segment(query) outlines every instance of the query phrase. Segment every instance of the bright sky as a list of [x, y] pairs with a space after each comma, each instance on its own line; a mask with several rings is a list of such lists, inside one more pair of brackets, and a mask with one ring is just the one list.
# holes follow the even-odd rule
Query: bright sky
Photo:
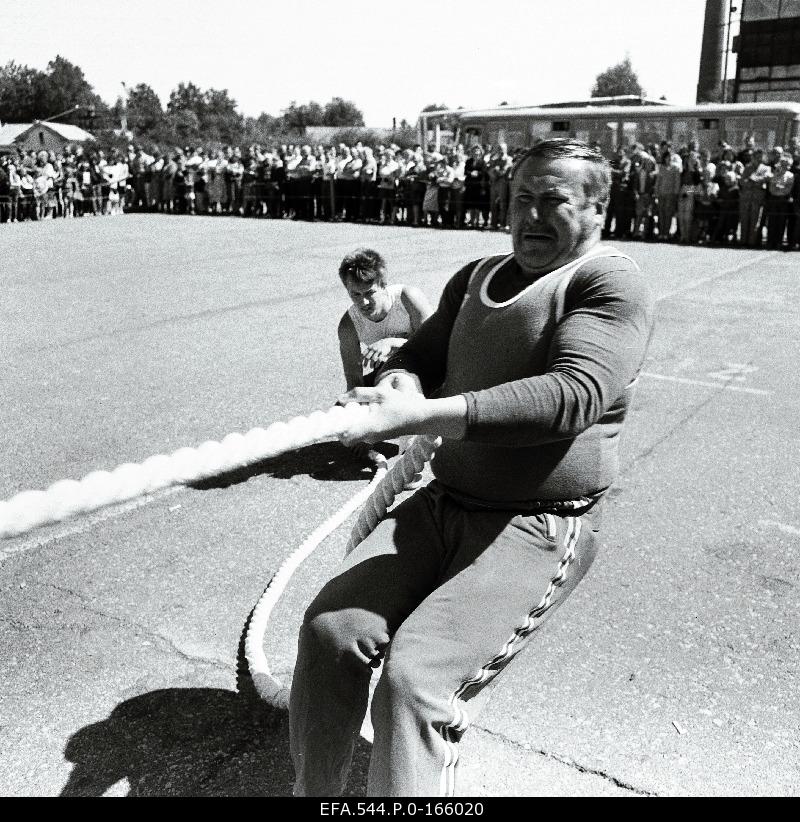
[[671, 0], [666, 6], [633, 0], [373, 0], [137, 0], [131, 3], [108, 0], [2, 0], [0, 62], [13, 61], [41, 69], [58, 53], [80, 66], [97, 93], [110, 104], [122, 93], [121, 81], [130, 87], [142, 82], [151, 85], [165, 104], [171, 91], [180, 81], [191, 81], [203, 88], [227, 88], [243, 114], [256, 116], [263, 111], [276, 115], [292, 101], [326, 103], [335, 95], [354, 101], [363, 112], [368, 126], [390, 126], [393, 117], [414, 122], [421, 108], [431, 102], [476, 109], [500, 104], [531, 104], [588, 97], [597, 73], [629, 56], [648, 97], [666, 96], [673, 103], [694, 103], [705, 5], [704, 0]]

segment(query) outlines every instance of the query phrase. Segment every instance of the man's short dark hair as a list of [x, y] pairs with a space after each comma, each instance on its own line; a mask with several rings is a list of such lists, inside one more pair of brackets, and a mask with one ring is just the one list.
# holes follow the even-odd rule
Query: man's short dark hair
[[386, 284], [386, 264], [384, 259], [377, 251], [367, 248], [359, 248], [344, 257], [339, 268], [339, 277], [345, 285], [348, 279], [367, 284], [373, 282], [378, 286], [383, 288]]
[[512, 180], [519, 168], [530, 159], [558, 160], [565, 159], [576, 159], [585, 161], [590, 164], [591, 171], [588, 182], [584, 186], [586, 197], [593, 201], [604, 203], [608, 200], [611, 180], [610, 167], [608, 161], [599, 150], [578, 139], [572, 138], [552, 138], [541, 141], [523, 152], [514, 162], [510, 176]]

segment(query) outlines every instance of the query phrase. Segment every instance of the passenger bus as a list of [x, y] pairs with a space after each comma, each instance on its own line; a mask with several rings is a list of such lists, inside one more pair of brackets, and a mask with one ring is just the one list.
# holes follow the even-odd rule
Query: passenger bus
[[[509, 150], [528, 147], [543, 139], [555, 137], [574, 137], [591, 144], [597, 143], [609, 157], [616, 148], [638, 142], [647, 145], [669, 140], [676, 149], [692, 140], [713, 152], [723, 140], [738, 151], [751, 135], [758, 147], [769, 149], [776, 145], [787, 146], [792, 137], [800, 136], [800, 103], [763, 103], [703, 104], [683, 107], [668, 105], [602, 105], [519, 107], [503, 106], [495, 109], [431, 111], [421, 113], [419, 121], [420, 144], [428, 145], [432, 142], [439, 147], [444, 141], [466, 146], [506, 144]], [[442, 139], [442, 123], [448, 126], [448, 139]]]

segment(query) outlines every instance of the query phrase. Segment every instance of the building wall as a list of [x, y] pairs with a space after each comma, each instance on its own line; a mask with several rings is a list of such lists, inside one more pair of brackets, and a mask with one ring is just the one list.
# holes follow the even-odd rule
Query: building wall
[[15, 145], [27, 151], [32, 150], [38, 151], [42, 150], [53, 151], [57, 153], [63, 152], [64, 148], [68, 143], [64, 138], [48, 129], [39, 127], [35, 127], [30, 131], [22, 136], [15, 141]]
[[735, 98], [737, 102], [800, 101], [800, 0], [743, 0], [742, 16], [737, 45], [737, 65], [735, 83]]

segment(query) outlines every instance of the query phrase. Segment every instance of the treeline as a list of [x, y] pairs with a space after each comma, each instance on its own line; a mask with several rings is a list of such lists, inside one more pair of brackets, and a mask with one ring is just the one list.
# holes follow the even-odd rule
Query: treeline
[[[354, 103], [337, 96], [324, 105], [314, 101], [302, 105], [294, 101], [276, 116], [265, 112], [256, 117], [246, 117], [238, 111], [236, 102], [225, 89], [202, 89], [190, 82], [180, 83], [170, 94], [165, 107], [150, 85], [141, 83], [129, 88], [111, 106], [102, 100], [85, 77], [81, 68], [58, 55], [43, 71], [11, 62], [0, 68], [0, 122], [27, 122], [51, 118], [83, 127], [95, 135], [101, 145], [116, 146], [131, 141], [126, 132], [131, 132], [133, 140], [148, 150], [156, 147], [201, 144], [207, 146], [266, 144], [281, 142], [296, 142], [308, 126], [328, 126], [341, 129], [344, 136], [369, 139], [362, 113]], [[396, 141], [405, 143], [414, 141], [414, 130], [405, 120], [397, 128]]]

